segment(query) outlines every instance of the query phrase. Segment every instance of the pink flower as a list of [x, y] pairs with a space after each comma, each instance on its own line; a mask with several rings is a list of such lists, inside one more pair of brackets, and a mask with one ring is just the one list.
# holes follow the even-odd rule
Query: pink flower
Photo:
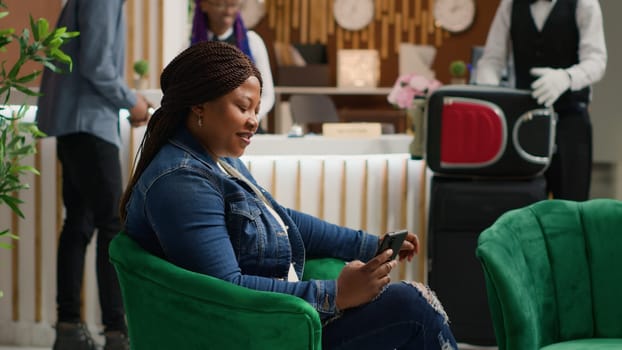
[[394, 85], [387, 98], [390, 103], [401, 109], [406, 109], [411, 107], [414, 99], [417, 97], [427, 97], [427, 95], [438, 88], [442, 85], [437, 79], [431, 79], [418, 75], [415, 73], [411, 73], [399, 76]]

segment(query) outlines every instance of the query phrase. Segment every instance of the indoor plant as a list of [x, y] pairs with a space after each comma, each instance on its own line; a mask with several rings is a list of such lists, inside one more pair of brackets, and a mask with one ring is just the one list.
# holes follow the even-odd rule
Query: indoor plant
[[451, 76], [451, 84], [465, 84], [466, 82], [467, 67], [466, 63], [462, 60], [455, 60], [450, 63], [449, 68], [449, 72]]
[[[30, 21], [30, 29], [26, 28], [17, 35], [14, 28], [0, 28], [0, 55], [9, 49], [13, 49], [15, 45], [19, 45], [19, 56], [16, 62], [7, 63], [6, 58], [1, 58], [0, 79], [0, 205], [7, 205], [13, 213], [23, 218], [23, 214], [19, 207], [22, 202], [19, 198], [18, 192], [30, 186], [19, 177], [29, 172], [39, 174], [34, 167], [22, 165], [20, 161], [36, 152], [36, 138], [44, 135], [37, 127], [34, 122], [26, 122], [22, 120], [28, 109], [24, 104], [16, 110], [8, 106], [10, 95], [15, 90], [29, 96], [38, 96], [37, 92], [28, 86], [41, 74], [42, 69], [38, 69], [25, 73], [20, 72], [26, 62], [35, 62], [57, 73], [64, 71], [61, 66], [71, 70], [73, 61], [59, 48], [67, 39], [77, 36], [78, 32], [67, 32], [65, 27], [50, 30], [48, 21], [44, 19], [34, 20], [31, 16]], [[18, 238], [14, 233], [9, 232], [8, 228], [0, 227], [0, 238]], [[0, 0], [0, 20], [9, 14], [4, 1]], [[10, 242], [0, 240], [0, 247], [10, 247]]]
[[142, 59], [134, 62], [133, 67], [134, 71], [137, 76], [135, 80], [135, 89], [140, 90], [145, 90], [148, 86], [148, 82], [147, 77], [149, 70], [149, 61]]

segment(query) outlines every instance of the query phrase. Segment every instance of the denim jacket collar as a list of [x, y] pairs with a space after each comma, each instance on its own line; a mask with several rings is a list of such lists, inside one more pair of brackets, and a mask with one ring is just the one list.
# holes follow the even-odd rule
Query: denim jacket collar
[[214, 159], [208, 154], [204, 148], [200, 143], [190, 132], [185, 126], [181, 126], [175, 133], [169, 142], [173, 145], [187, 152], [201, 162], [211, 167], [216, 167], [217, 165]]

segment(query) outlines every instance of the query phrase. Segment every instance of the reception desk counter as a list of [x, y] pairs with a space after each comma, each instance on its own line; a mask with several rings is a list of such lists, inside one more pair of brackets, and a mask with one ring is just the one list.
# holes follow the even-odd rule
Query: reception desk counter
[[331, 138], [313, 135], [309, 135], [302, 137], [288, 137], [284, 135], [257, 135], [252, 139], [251, 144], [247, 149], [245, 155], [272, 155], [276, 154], [287, 155], [322, 155], [339, 154], [344, 155], [367, 154], [390, 154], [407, 153], [409, 145], [412, 140], [412, 136], [403, 134], [397, 134], [393, 135], [385, 135], [375, 138], [352, 138], [348, 139], [338, 138]]

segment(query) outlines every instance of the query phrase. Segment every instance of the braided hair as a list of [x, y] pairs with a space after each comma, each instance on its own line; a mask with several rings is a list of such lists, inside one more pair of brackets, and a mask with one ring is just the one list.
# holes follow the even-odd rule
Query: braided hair
[[160, 78], [160, 84], [163, 94], [160, 105], [149, 121], [137, 155], [138, 161], [135, 169], [121, 201], [120, 211], [122, 220], [126, 217], [126, 206], [134, 186], [144, 171], [162, 147], [174, 135], [176, 131], [185, 121], [190, 113], [192, 107], [206, 102], [215, 100], [229, 93], [241, 85], [251, 76], [255, 76], [263, 86], [260, 72], [245, 54], [234, 46], [223, 42], [208, 41], [195, 44], [184, 50], [165, 67]]

